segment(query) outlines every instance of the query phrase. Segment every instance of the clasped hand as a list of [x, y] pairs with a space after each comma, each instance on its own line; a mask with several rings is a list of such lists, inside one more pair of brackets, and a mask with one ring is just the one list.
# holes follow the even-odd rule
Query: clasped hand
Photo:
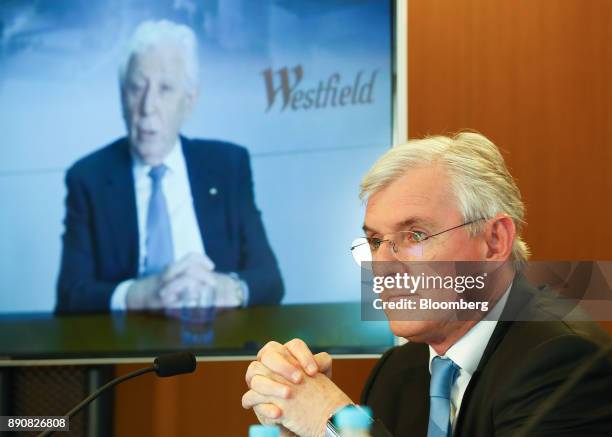
[[320, 437], [324, 435], [326, 422], [330, 415], [343, 406], [353, 403], [350, 398], [331, 381], [332, 361], [330, 355], [324, 352], [314, 355], [302, 340], [294, 339], [284, 344], [269, 342], [258, 353], [257, 360], [250, 363], [245, 378], [249, 390], [242, 396], [242, 406], [246, 409], [253, 409], [259, 421], [263, 424], [276, 424], [281, 426], [282, 436]]
[[240, 286], [239, 281], [229, 275], [214, 271], [214, 264], [206, 255], [190, 253], [168, 267], [162, 273], [134, 281], [128, 290], [126, 298], [126, 307], [131, 310], [153, 310], [165, 308], [198, 307], [206, 307], [210, 306], [221, 307], [235, 307], [241, 304], [233, 290]]

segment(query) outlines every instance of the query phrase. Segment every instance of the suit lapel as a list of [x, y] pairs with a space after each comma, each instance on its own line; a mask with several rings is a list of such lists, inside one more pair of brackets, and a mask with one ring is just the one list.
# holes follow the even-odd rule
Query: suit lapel
[[108, 174], [105, 189], [106, 200], [104, 204], [110, 206], [106, 212], [106, 218], [110, 224], [117, 251], [115, 255], [121, 266], [128, 269], [133, 277], [138, 275], [139, 243], [139, 238], [136, 205], [136, 200], [131, 157], [129, 152], [127, 140], [123, 139], [116, 143], [113, 157], [106, 170]]
[[461, 407], [455, 428], [456, 430], [460, 430], [466, 410], [475, 387], [487, 363], [492, 356], [515, 319], [517, 314], [526, 306], [533, 297], [533, 295], [530, 291], [532, 287], [521, 273], [515, 276], [508, 300], [505, 307], [486, 347], [477, 368], [469, 382], [461, 402]]
[[181, 136], [181, 141], [187, 169], [196, 217], [207, 256], [213, 260], [219, 269], [223, 270], [223, 256], [225, 252], [226, 230], [225, 208], [223, 200], [227, 194], [221, 178], [213, 164], [215, 160], [203, 150], [207, 146], [198, 144]]

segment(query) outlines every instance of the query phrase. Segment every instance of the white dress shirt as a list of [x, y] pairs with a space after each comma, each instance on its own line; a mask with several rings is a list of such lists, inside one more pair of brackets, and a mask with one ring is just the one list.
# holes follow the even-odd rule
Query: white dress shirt
[[[179, 139], [162, 163], [167, 166], [167, 170], [161, 182], [161, 186], [164, 194], [169, 215], [174, 252], [174, 260], [177, 261], [189, 253], [195, 253], [205, 255], [205, 250], [193, 203], [193, 199], [185, 160], [180, 142]], [[152, 180], [149, 174], [151, 166], [144, 163], [136, 154], [132, 153], [134, 186], [135, 190], [139, 241], [139, 254], [138, 271], [141, 275], [144, 271], [146, 254], [146, 227], [149, 203], [152, 191]], [[120, 283], [115, 289], [111, 298], [111, 310], [126, 310], [126, 292], [135, 279], [131, 279]]]
[[[505, 293], [487, 315], [475, 325], [453, 345], [447, 350], [445, 355], [440, 357], [444, 359], [449, 358], [460, 367], [458, 375], [454, 383], [451, 388], [450, 398], [451, 402], [451, 423], [454, 432], [456, 420], [458, 416], [463, 396], [471, 378], [477, 368], [485, 349], [496, 326], [499, 318], [506, 304], [512, 284], [512, 282]], [[430, 374], [432, 360], [438, 355], [433, 348], [429, 346], [430, 355], [429, 364]]]

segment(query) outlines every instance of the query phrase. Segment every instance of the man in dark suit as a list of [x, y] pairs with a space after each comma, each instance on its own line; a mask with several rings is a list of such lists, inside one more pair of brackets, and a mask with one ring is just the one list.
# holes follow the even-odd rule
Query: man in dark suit
[[[452, 137], [431, 137], [394, 147], [375, 164], [362, 182], [362, 194], [368, 198], [364, 223], [366, 252], [354, 244], [354, 253], [367, 254], [374, 263], [375, 275], [390, 263], [410, 266], [410, 262], [469, 261], [497, 265], [495, 287], [487, 287], [483, 298], [489, 309], [478, 317], [464, 317], [450, 310], [428, 317], [429, 313], [408, 313], [406, 318], [390, 309], [385, 309], [392, 331], [409, 342], [386, 352], [376, 365], [364, 389], [361, 403], [372, 407], [372, 436], [480, 437], [518, 435], [531, 417], [577, 370], [609, 342], [608, 336], [585, 317], [573, 322], [564, 320], [570, 313], [551, 293], [531, 288], [521, 273], [529, 252], [520, 235], [524, 212], [519, 192], [496, 146], [480, 134], [462, 133]], [[281, 424], [286, 435], [313, 436], [334, 435], [329, 416], [354, 402], [331, 381], [331, 357], [324, 352], [314, 356], [303, 341], [295, 339], [285, 344], [269, 342], [248, 367], [246, 378], [249, 389], [242, 398], [243, 408], [253, 408], [261, 422]], [[612, 361], [608, 354], [585, 369], [579, 384], [570, 387], [548, 414], [544, 414], [528, 435], [551, 436], [605, 436], [612, 432]], [[417, 290], [416, 297], [395, 289], [381, 297], [388, 304], [405, 297], [419, 302], [430, 290]]]
[[119, 310], [155, 310], [164, 308], [208, 306], [236, 307], [245, 305], [278, 304], [283, 297], [283, 286], [276, 260], [267, 240], [260, 214], [255, 204], [248, 151], [242, 147], [221, 141], [192, 140], [179, 135], [180, 128], [193, 109], [197, 96], [197, 50], [195, 36], [189, 28], [166, 21], [142, 23], [135, 31], [125, 61], [120, 70], [122, 105], [128, 135], [78, 161], [68, 171], [66, 177], [67, 190], [65, 228], [61, 266], [58, 282], [57, 311], [62, 313]]
[[[606, 334], [593, 323], [555, 320], [551, 316], [561, 302], [551, 293], [533, 288], [521, 274], [513, 285], [505, 310], [491, 336], [461, 401], [461, 408], [454, 425], [453, 436], [516, 436], [534, 413], [582, 364], [586, 362], [609, 340]], [[371, 406], [375, 419], [373, 435], [428, 436], [428, 422], [422, 418], [430, 417], [430, 354], [426, 343], [408, 343], [387, 351], [375, 366], [364, 388], [360, 403]], [[609, 358], [596, 361], [574, 389], [569, 391], [529, 435], [548, 436], [607, 436], [612, 428], [612, 362]]]

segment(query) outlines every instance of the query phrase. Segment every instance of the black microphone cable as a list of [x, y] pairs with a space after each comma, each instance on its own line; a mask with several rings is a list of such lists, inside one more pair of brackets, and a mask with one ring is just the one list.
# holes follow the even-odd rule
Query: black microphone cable
[[[168, 377], [180, 374], [194, 372], [196, 365], [196, 360], [194, 355], [189, 352], [179, 352], [177, 353], [163, 355], [155, 359], [153, 366], [140, 369], [128, 373], [110, 381], [99, 388], [79, 403], [64, 415], [69, 419], [94, 400], [104, 391], [127, 380], [134, 378], [147, 373], [154, 372], [161, 377]], [[36, 437], [46, 437], [52, 434], [56, 430], [52, 429], [47, 429]]]

